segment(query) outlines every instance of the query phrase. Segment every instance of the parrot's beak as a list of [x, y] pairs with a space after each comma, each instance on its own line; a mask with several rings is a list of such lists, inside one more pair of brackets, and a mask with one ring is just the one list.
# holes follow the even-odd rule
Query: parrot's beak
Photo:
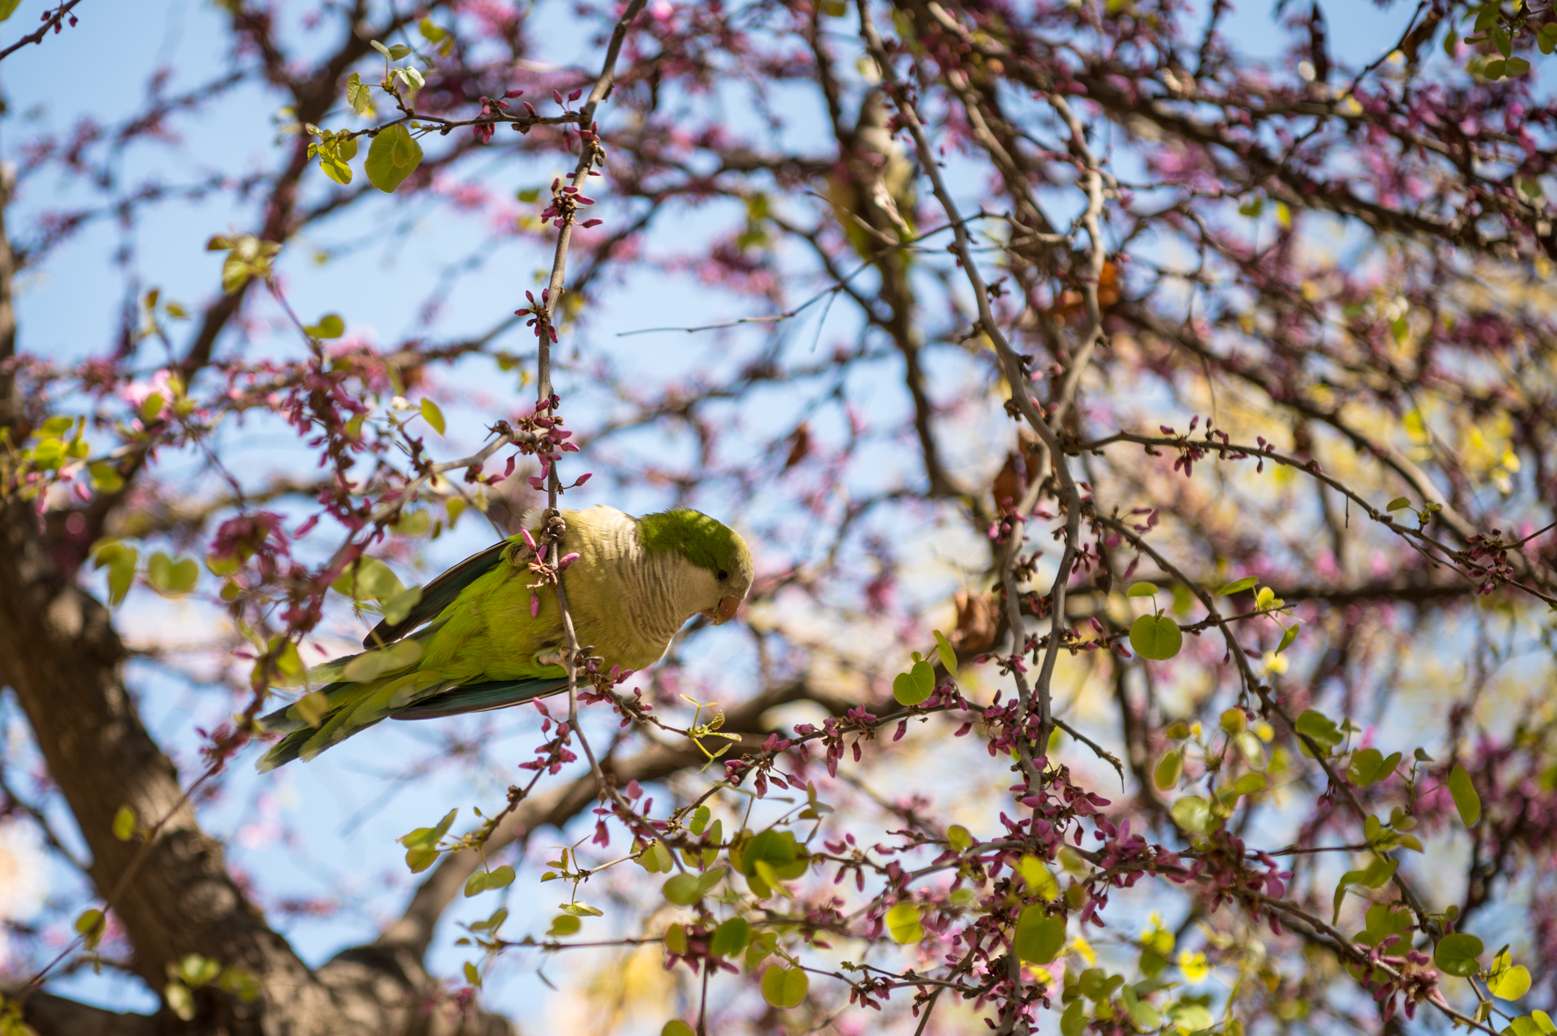
[[722, 624], [734, 617], [741, 602], [740, 598], [732, 596], [723, 596], [714, 608], [704, 613], [714, 624]]

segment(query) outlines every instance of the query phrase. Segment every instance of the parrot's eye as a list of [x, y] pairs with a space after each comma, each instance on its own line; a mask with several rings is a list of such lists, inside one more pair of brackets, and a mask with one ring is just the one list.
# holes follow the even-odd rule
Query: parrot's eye
[[717, 579], [722, 582], [728, 579], [729, 575], [727, 571], [723, 569], [719, 569], [716, 573]]

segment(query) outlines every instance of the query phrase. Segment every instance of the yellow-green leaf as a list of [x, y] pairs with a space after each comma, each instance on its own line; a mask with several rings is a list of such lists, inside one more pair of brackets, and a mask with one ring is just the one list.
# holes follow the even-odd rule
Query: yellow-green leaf
[[446, 432], [445, 418], [437, 404], [429, 398], [423, 398], [420, 405], [420, 412], [430, 427], [441, 436]]
[[1031, 854], [1026, 854], [1019, 861], [1018, 870], [1028, 888], [1046, 902], [1052, 902], [1059, 898], [1060, 889], [1056, 878], [1044, 861]]
[[382, 130], [374, 137], [363, 169], [372, 185], [387, 193], [393, 193], [404, 180], [419, 166], [423, 155], [421, 147], [412, 137], [404, 125], [396, 123]]
[[90, 908], [81, 912], [76, 918], [74, 924], [74, 930], [84, 938], [86, 947], [93, 950], [100, 942], [104, 929], [105, 916], [102, 910], [95, 908]]
[[1480, 798], [1468, 773], [1460, 764], [1455, 764], [1451, 771], [1447, 782], [1449, 790], [1461, 820], [1467, 828], [1474, 827], [1480, 820], [1482, 808]]
[[721, 957], [731, 957], [744, 950], [749, 940], [750, 927], [747, 921], [739, 917], [732, 917], [723, 922], [715, 929], [710, 942], [710, 952]]
[[112, 823], [112, 832], [115, 838], [121, 841], [128, 841], [133, 837], [136, 826], [136, 816], [134, 811], [129, 805], [123, 805], [116, 811]]
[[1047, 964], [1056, 959], [1064, 947], [1066, 931], [1066, 919], [1064, 915], [1049, 915], [1042, 906], [1034, 904], [1023, 909], [1016, 924], [1013, 942], [1013, 947], [1019, 959], [1030, 963]]
[[[1519, 999], [1525, 995], [1531, 987], [1532, 979], [1529, 970], [1524, 965], [1514, 965], [1499, 969], [1495, 968], [1488, 982], [1488, 990], [1497, 998], [1510, 1001]], [[1506, 953], [1498, 955], [1500, 962], [1506, 958]]]
[[1142, 658], [1159, 661], [1173, 658], [1181, 649], [1183, 637], [1180, 627], [1170, 618], [1162, 614], [1141, 615], [1132, 623], [1129, 633], [1130, 645]]
[[956, 654], [952, 646], [944, 634], [939, 630], [934, 630], [937, 655], [943, 667], [949, 675], [955, 676], [958, 668], [958, 662]]
[[808, 991], [809, 983], [807, 974], [801, 969], [776, 964], [769, 967], [763, 974], [760, 987], [765, 1001], [775, 1008], [784, 1009], [794, 1008], [803, 1002]]
[[1155, 766], [1153, 772], [1153, 784], [1160, 791], [1169, 791], [1176, 786], [1182, 773], [1183, 756], [1181, 748], [1175, 748], [1164, 755]]
[[893, 941], [903, 945], [917, 943], [923, 939], [924, 931], [921, 923], [922, 911], [918, 904], [906, 901], [895, 904], [886, 912], [884, 920], [888, 934]]

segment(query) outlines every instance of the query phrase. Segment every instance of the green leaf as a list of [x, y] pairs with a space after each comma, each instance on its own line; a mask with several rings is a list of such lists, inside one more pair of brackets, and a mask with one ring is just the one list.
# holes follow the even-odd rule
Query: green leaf
[[1134, 1029], [1142, 1033], [1155, 1031], [1162, 1026], [1162, 1015], [1152, 1004], [1140, 999], [1131, 987], [1125, 987], [1121, 992], [1121, 997]]
[[375, 558], [362, 557], [344, 570], [331, 584], [332, 589], [356, 600], [389, 600], [404, 590], [401, 582], [387, 564]]
[[1338, 726], [1334, 721], [1317, 710], [1309, 709], [1300, 715], [1295, 724], [1296, 731], [1314, 741], [1327, 754], [1340, 744], [1344, 736]]
[[1156, 594], [1158, 589], [1155, 583], [1148, 581], [1137, 581], [1130, 584], [1126, 590], [1126, 596], [1131, 597], [1150, 597]]
[[1182, 773], [1182, 767], [1183, 759], [1182, 750], [1176, 748], [1168, 752], [1158, 761], [1153, 771], [1153, 784], [1160, 791], [1168, 791], [1176, 786]]
[[1368, 946], [1376, 946], [1386, 938], [1402, 936], [1411, 930], [1415, 921], [1409, 910], [1403, 907], [1387, 904], [1374, 904], [1368, 907], [1365, 916], [1365, 930], [1359, 937], [1359, 941]]
[[0, 23], [10, 18], [18, 8], [21, 0], [0, 0]]
[[446, 432], [445, 418], [437, 404], [431, 398], [423, 398], [420, 405], [420, 413], [430, 427], [441, 436]]
[[97, 492], [109, 493], [116, 492], [124, 486], [124, 481], [117, 468], [111, 461], [97, 461], [89, 464], [88, 471], [92, 487]]
[[346, 95], [348, 103], [355, 113], [364, 117], [371, 117], [374, 113], [374, 107], [370, 88], [362, 82], [359, 74], [354, 72], [348, 78], [346, 89]]
[[1295, 622], [1285, 629], [1281, 638], [1277, 646], [1274, 650], [1274, 654], [1279, 655], [1294, 642], [1299, 632], [1301, 626], [1301, 622]]
[[105, 916], [102, 910], [95, 908], [90, 908], [81, 912], [74, 921], [74, 930], [83, 937], [88, 949], [95, 949], [101, 939], [104, 929]]
[[345, 328], [344, 322], [341, 316], [335, 313], [326, 313], [316, 324], [308, 326], [304, 329], [311, 337], [324, 340], [337, 338], [344, 334]]
[[1435, 949], [1433, 958], [1436, 966], [1444, 973], [1460, 977], [1469, 977], [1474, 975], [1480, 970], [1479, 957], [1484, 947], [1481, 939], [1469, 933], [1451, 933], [1442, 938]]
[[1183, 638], [1182, 631], [1174, 621], [1166, 616], [1159, 613], [1139, 616], [1131, 625], [1129, 635], [1131, 646], [1142, 658], [1159, 661], [1173, 658], [1181, 649]]
[[1205, 798], [1198, 796], [1185, 796], [1175, 801], [1170, 808], [1170, 815], [1176, 824], [1187, 833], [1197, 836], [1202, 836], [1208, 833], [1214, 824], [1209, 802]]
[[1393, 512], [1393, 511], [1406, 509], [1411, 506], [1409, 499], [1403, 496], [1392, 499], [1386, 506], [1386, 511]]
[[1285, 602], [1277, 596], [1272, 588], [1268, 586], [1261, 586], [1256, 593], [1254, 605], [1256, 611], [1267, 611], [1277, 609], [1283, 606]]
[[194, 1019], [196, 1012], [192, 991], [185, 985], [175, 979], [167, 983], [163, 991], [165, 1001], [171, 1013], [182, 1020], [188, 1022]]
[[108, 563], [108, 588], [110, 605], [117, 605], [122, 603], [133, 583], [138, 559], [138, 552], [134, 547], [120, 546]]
[[491, 889], [501, 889], [511, 884], [515, 877], [515, 871], [512, 866], [504, 865], [491, 870], [474, 872], [467, 880], [464, 887], [464, 896], [470, 897]]
[[177, 966], [177, 977], [191, 988], [201, 988], [213, 982], [221, 975], [222, 967], [218, 962], [200, 955], [191, 953], [181, 958]]
[[710, 951], [717, 956], [729, 958], [743, 951], [749, 941], [750, 927], [747, 921], [739, 917], [732, 917], [723, 922], [715, 929], [710, 942]]
[[1269, 781], [1265, 774], [1257, 772], [1249, 772], [1241, 775], [1229, 785], [1227, 789], [1234, 798], [1253, 795], [1265, 790], [1269, 785]]
[[1020, 959], [1030, 963], [1045, 964], [1057, 959], [1065, 944], [1067, 918], [1063, 914], [1049, 915], [1041, 905], [1033, 904], [1024, 908], [1018, 918], [1013, 938], [1013, 948]]
[[1379, 749], [1369, 747], [1358, 750], [1353, 756], [1348, 772], [1348, 778], [1360, 787], [1366, 788], [1390, 776], [1401, 759], [1401, 753], [1395, 752], [1386, 757]]
[[1386, 856], [1372, 855], [1370, 861], [1366, 867], [1349, 871], [1341, 876], [1333, 896], [1333, 909], [1332, 924], [1337, 922], [1347, 889], [1353, 885], [1376, 889], [1390, 881], [1398, 867], [1398, 861]]
[[1257, 577], [1249, 576], [1223, 584], [1216, 592], [1217, 596], [1231, 596], [1252, 589], [1258, 582]]
[[917, 706], [929, 698], [934, 691], [935, 683], [934, 670], [927, 661], [917, 661], [908, 672], [899, 674], [893, 681], [893, 695], [898, 702], [907, 707]]
[[143, 422], [150, 423], [157, 420], [160, 416], [167, 401], [165, 397], [159, 392], [153, 392], [144, 398], [138, 408], [138, 414]]
[[553, 918], [547, 933], [548, 937], [566, 937], [576, 934], [581, 930], [582, 922], [578, 915], [563, 913]]
[[423, 155], [421, 147], [412, 137], [404, 125], [397, 123], [382, 130], [374, 137], [363, 169], [373, 185], [386, 193], [393, 193], [404, 180], [419, 166]]
[[959, 852], [965, 851], [974, 844], [974, 839], [969, 829], [962, 825], [954, 824], [947, 828], [947, 842], [955, 850]]
[[923, 939], [924, 931], [921, 923], [922, 917], [921, 907], [916, 903], [904, 901], [893, 905], [886, 913], [884, 917], [885, 926], [890, 937], [895, 943], [902, 945], [917, 943]]
[[148, 562], [147, 577], [149, 582], [156, 591], [168, 596], [175, 596], [187, 593], [193, 590], [198, 580], [199, 565], [192, 559], [174, 559], [162, 552], [155, 552]]
[[1078, 998], [1067, 1005], [1060, 1019], [1060, 1028], [1061, 1036], [1083, 1036], [1087, 1023], [1085, 1002]]
[[695, 1032], [691, 1026], [679, 1019], [674, 1019], [665, 1023], [660, 1032], [660, 1036], [696, 1036]]
[[952, 646], [944, 634], [939, 630], [934, 630], [938, 658], [948, 675], [955, 676], [958, 669], [958, 662], [956, 654]]
[[1447, 784], [1451, 795], [1461, 819], [1467, 828], [1472, 828], [1480, 821], [1482, 811], [1481, 800], [1467, 771], [1459, 764], [1455, 764], [1450, 773]]
[[787, 1009], [796, 1007], [804, 1001], [809, 987], [808, 975], [801, 968], [793, 968], [775, 964], [769, 967], [763, 974], [761, 981], [761, 989], [765, 1002], [778, 1009]]
[[741, 872], [749, 877], [755, 876], [771, 886], [771, 879], [792, 880], [803, 874], [807, 866], [806, 855], [792, 832], [769, 829], [758, 833], [741, 847], [736, 865]]
[[398, 841], [401, 845], [407, 848], [436, 846], [437, 843], [452, 826], [458, 811], [456, 807], [448, 811], [435, 826], [418, 828], [400, 837]]
[[675, 905], [689, 906], [699, 901], [703, 896], [698, 876], [693, 874], [684, 873], [672, 876], [662, 885], [662, 893], [667, 900]]
[[136, 827], [136, 815], [133, 809], [127, 805], [123, 805], [116, 811], [112, 823], [112, 832], [115, 838], [120, 841], [128, 841], [133, 837]]
[[669, 849], [662, 841], [656, 840], [641, 852], [637, 858], [638, 864], [649, 873], [668, 873], [674, 868], [674, 861]]

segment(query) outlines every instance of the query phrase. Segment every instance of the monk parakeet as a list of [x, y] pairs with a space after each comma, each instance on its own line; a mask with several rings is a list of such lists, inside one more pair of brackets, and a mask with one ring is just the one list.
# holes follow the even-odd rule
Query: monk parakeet
[[[259, 761], [263, 771], [297, 758], [307, 759], [381, 719], [423, 719], [505, 707], [566, 690], [568, 676], [560, 663], [567, 645], [556, 594], [550, 587], [531, 588], [537, 582], [523, 538], [501, 541], [449, 569], [424, 587], [419, 600], [401, 620], [380, 622], [364, 641], [365, 651], [311, 670], [308, 683], [320, 692], [261, 718], [263, 728], [285, 734]], [[718, 624], [732, 618], [754, 579], [750, 553], [742, 538], [720, 522], [697, 511], [681, 509], [636, 518], [608, 506], [562, 512], [566, 527], [558, 557], [575, 555], [562, 574], [578, 642], [602, 658], [604, 666], [635, 670], [652, 664], [665, 653], [676, 631], [696, 613]]]
[[891, 133], [888, 103], [881, 89], [871, 89], [862, 102], [856, 126], [848, 140], [842, 141], [843, 159], [828, 178], [827, 198], [851, 246], [865, 260], [906, 265], [907, 253], [894, 247], [914, 237], [915, 171], [904, 149]]

